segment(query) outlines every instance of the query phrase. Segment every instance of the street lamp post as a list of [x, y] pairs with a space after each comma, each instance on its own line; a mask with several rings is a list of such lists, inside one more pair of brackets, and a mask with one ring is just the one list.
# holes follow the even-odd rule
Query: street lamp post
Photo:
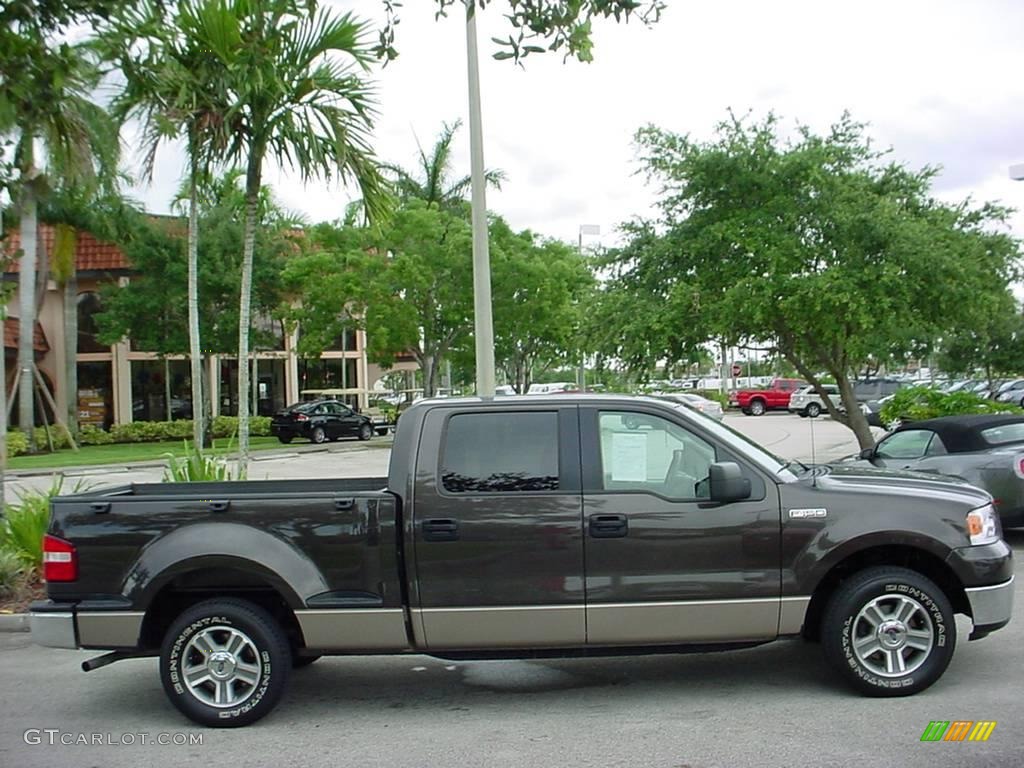
[[495, 393], [495, 371], [488, 230], [486, 211], [484, 159], [475, 6], [474, 0], [466, 0], [467, 24], [467, 50], [471, 160], [471, 201], [474, 303], [474, 327], [476, 362], [476, 395], [483, 397], [493, 397]]
[[[582, 258], [583, 250], [583, 239], [584, 235], [591, 236], [599, 236], [601, 231], [599, 225], [588, 224], [579, 226], [578, 239], [578, 252]], [[578, 386], [582, 392], [586, 392], [586, 356], [585, 352], [581, 347], [580, 354], [580, 361]]]

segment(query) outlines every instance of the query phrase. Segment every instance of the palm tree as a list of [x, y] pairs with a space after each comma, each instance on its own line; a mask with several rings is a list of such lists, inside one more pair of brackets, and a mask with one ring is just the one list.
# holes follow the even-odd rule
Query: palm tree
[[234, 99], [225, 120], [231, 135], [225, 158], [245, 169], [245, 221], [240, 303], [238, 402], [240, 465], [244, 472], [249, 452], [249, 340], [253, 253], [258, 227], [263, 164], [268, 155], [282, 165], [298, 170], [304, 181], [316, 177], [354, 181], [360, 189], [368, 219], [378, 220], [388, 212], [391, 199], [369, 144], [374, 111], [371, 89], [363, 78], [374, 58], [364, 25], [349, 14], [337, 17], [326, 10], [287, 0], [202, 0], [194, 34], [230, 75], [225, 91]]
[[[461, 126], [461, 120], [457, 120], [452, 124], [444, 124], [431, 152], [427, 154], [417, 140], [419, 156], [417, 172], [411, 172], [397, 165], [387, 164], [382, 167], [393, 178], [397, 193], [401, 199], [419, 199], [443, 209], [460, 208], [465, 202], [465, 197], [471, 187], [471, 177], [468, 175], [455, 180], [451, 180], [451, 146], [455, 135]], [[504, 171], [493, 169], [485, 171], [485, 184], [499, 189], [506, 178]]]
[[134, 117], [142, 122], [143, 175], [148, 181], [152, 176], [157, 150], [162, 142], [184, 136], [188, 161], [188, 297], [190, 370], [193, 422], [193, 438], [196, 445], [207, 444], [209, 436], [206, 404], [203, 392], [202, 354], [198, 300], [198, 189], [209, 177], [211, 164], [226, 144], [225, 112], [227, 108], [224, 87], [226, 73], [218, 60], [209, 56], [200, 35], [208, 2], [180, 2], [176, 18], [167, 19], [164, 4], [156, 0], [144, 0], [121, 9], [99, 40], [105, 56], [118, 66], [124, 77], [124, 86], [111, 105], [113, 113], [121, 122]]
[[[50, 45], [40, 29], [25, 24], [20, 36], [24, 57], [18, 68], [0, 81], [0, 133], [13, 136], [15, 144], [15, 164], [19, 173], [16, 187], [22, 253], [19, 272], [20, 307], [18, 365], [21, 372], [19, 387], [19, 424], [32, 446], [34, 376], [34, 353], [33, 342], [36, 311], [36, 294], [38, 203], [55, 186], [88, 188], [102, 175], [114, 179], [119, 149], [112, 121], [105, 110], [89, 99], [102, 74], [86, 46]], [[37, 161], [37, 147], [43, 149], [43, 160]]]

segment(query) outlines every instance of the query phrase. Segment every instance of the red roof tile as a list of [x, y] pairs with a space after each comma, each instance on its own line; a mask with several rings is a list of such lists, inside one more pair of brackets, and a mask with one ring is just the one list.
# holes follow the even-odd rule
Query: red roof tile
[[[76, 253], [76, 265], [78, 271], [102, 271], [131, 269], [125, 256], [118, 246], [98, 240], [87, 231], [78, 230]], [[47, 254], [52, 254], [55, 235], [55, 227], [48, 224], [41, 224], [39, 228], [39, 248], [45, 248]], [[9, 254], [15, 254], [20, 247], [20, 233], [16, 230], [10, 232], [4, 246]], [[6, 269], [6, 273], [18, 273], [20, 265], [19, 260], [14, 260]]]
[[[19, 336], [19, 320], [16, 318], [8, 318], [4, 320], [3, 328], [4, 346], [6, 348], [17, 349]], [[40, 324], [36, 321], [34, 329], [34, 345], [35, 351], [44, 353], [49, 351], [49, 345], [42, 328]]]

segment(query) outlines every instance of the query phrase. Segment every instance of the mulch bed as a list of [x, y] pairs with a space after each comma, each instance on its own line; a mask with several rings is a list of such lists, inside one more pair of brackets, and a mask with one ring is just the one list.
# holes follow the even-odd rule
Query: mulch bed
[[11, 614], [26, 613], [30, 603], [36, 600], [46, 599], [46, 585], [36, 578], [25, 581], [11, 594], [0, 599], [0, 614]]

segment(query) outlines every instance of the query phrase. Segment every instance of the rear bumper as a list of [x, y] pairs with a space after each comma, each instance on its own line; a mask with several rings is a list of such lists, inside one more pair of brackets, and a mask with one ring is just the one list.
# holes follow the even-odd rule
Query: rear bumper
[[32, 639], [35, 644], [47, 647], [75, 649], [79, 647], [77, 637], [73, 606], [69, 604], [62, 604], [47, 601], [34, 603], [30, 608], [29, 620]]
[[967, 588], [965, 591], [971, 607], [974, 627], [972, 638], [985, 635], [1008, 624], [1012, 614], [1015, 577], [1011, 575], [1010, 579], [1000, 584], [985, 587]]

